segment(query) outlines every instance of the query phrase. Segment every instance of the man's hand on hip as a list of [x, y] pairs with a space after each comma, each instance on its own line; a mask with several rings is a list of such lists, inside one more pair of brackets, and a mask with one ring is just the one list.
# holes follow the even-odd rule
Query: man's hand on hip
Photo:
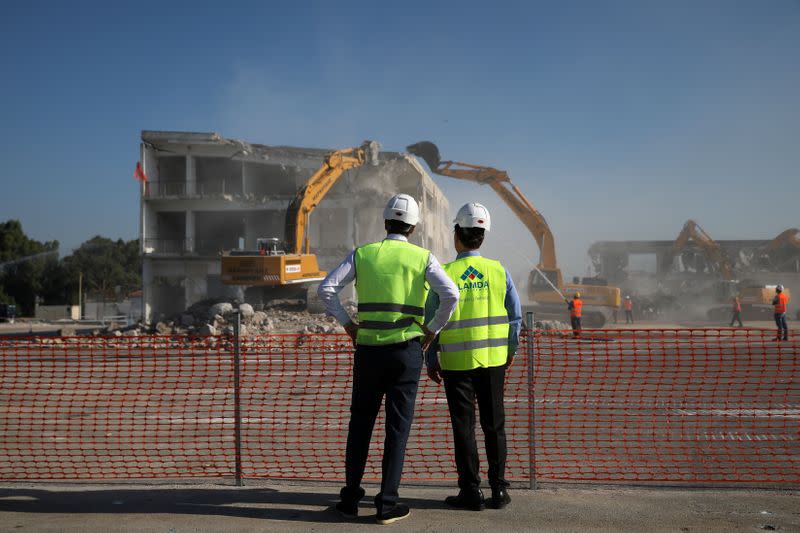
[[358, 325], [352, 322], [351, 322], [343, 326], [346, 332], [350, 337], [354, 345], [356, 342], [358, 330]]
[[507, 356], [507, 361], [505, 365], [506, 369], [512, 366], [514, 361], [515, 355], [514, 353], [510, 352], [509, 352]]
[[438, 384], [442, 383], [441, 370], [440, 365], [437, 360], [432, 366], [427, 366], [427, 373], [429, 378]]
[[426, 352], [429, 347], [434, 340], [436, 336], [436, 334], [430, 330], [424, 325], [422, 325], [421, 328], [424, 334], [424, 336], [421, 342], [421, 346], [423, 353]]

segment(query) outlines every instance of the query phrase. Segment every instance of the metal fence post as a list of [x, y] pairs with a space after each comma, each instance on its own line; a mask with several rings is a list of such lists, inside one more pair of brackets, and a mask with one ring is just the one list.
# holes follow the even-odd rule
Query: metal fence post
[[241, 315], [237, 310], [234, 328], [234, 350], [233, 354], [234, 386], [234, 409], [235, 453], [235, 482], [236, 486], [243, 486], [242, 475], [241, 446], [241, 410], [240, 387], [240, 357], [241, 353], [240, 346]]
[[534, 337], [534, 325], [533, 312], [528, 311], [526, 315], [527, 334], [526, 351], [528, 384], [529, 428], [529, 488], [532, 490], [537, 490], [535, 453], [536, 449], [535, 436], [535, 413], [534, 358], [534, 351], [533, 347]]

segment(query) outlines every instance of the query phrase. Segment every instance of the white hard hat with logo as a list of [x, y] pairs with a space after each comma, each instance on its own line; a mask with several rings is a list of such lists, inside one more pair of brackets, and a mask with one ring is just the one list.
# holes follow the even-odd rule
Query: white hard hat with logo
[[776, 287], [776, 292], [782, 292], [784, 288], [783, 285], [779, 284]]
[[460, 208], [454, 221], [454, 223], [463, 228], [482, 228], [486, 231], [490, 230], [491, 221], [488, 209], [480, 203], [471, 202], [464, 205]]
[[419, 218], [419, 208], [417, 203], [414, 198], [407, 194], [400, 193], [393, 196], [389, 201], [384, 210], [384, 220], [397, 220], [413, 226], [417, 225]]

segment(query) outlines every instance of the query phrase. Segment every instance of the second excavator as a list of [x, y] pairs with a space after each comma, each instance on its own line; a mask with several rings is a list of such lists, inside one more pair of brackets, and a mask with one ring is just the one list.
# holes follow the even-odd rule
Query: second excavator
[[565, 283], [560, 269], [557, 265], [553, 234], [543, 216], [530, 202], [504, 171], [495, 168], [453, 161], [442, 161], [437, 145], [428, 141], [423, 141], [406, 147], [409, 153], [421, 157], [428, 165], [433, 173], [453, 178], [489, 185], [511, 209], [534, 237], [540, 251], [540, 260], [529, 276], [527, 291], [528, 297], [539, 316], [563, 318], [565, 313], [564, 296], [570, 297], [576, 292], [580, 292], [584, 303], [584, 323], [587, 327], [598, 328], [604, 325], [615, 309], [619, 308], [621, 301], [620, 288], [609, 286], [597, 278], [584, 278], [584, 283]]
[[245, 302], [260, 304], [276, 298], [289, 298], [306, 300], [309, 309], [320, 313], [322, 309], [316, 300], [316, 283], [324, 279], [326, 272], [319, 269], [317, 256], [311, 253], [307, 232], [310, 215], [337, 181], [346, 171], [357, 168], [367, 163], [377, 166], [380, 144], [374, 141], [366, 141], [359, 147], [333, 151], [326, 155], [320, 167], [297, 193], [287, 210], [284, 241], [275, 237], [257, 239], [257, 250], [240, 249], [221, 252], [221, 275], [223, 284], [241, 286], [245, 291]]

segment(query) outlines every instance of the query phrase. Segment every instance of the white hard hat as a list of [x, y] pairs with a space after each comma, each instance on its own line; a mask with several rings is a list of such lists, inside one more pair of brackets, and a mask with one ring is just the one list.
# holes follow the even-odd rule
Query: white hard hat
[[776, 287], [776, 291], [778, 292], [782, 292], [784, 288], [783, 285], [779, 284]]
[[396, 194], [388, 202], [384, 210], [384, 220], [397, 220], [413, 226], [417, 225], [419, 218], [419, 208], [417, 203], [414, 198], [406, 194]]
[[630, 299], [630, 296], [629, 295], [624, 298], [629, 299]]
[[486, 207], [479, 203], [470, 202], [464, 205], [460, 208], [454, 221], [453, 222], [463, 228], [482, 228], [489, 232], [491, 223], [490, 215]]

